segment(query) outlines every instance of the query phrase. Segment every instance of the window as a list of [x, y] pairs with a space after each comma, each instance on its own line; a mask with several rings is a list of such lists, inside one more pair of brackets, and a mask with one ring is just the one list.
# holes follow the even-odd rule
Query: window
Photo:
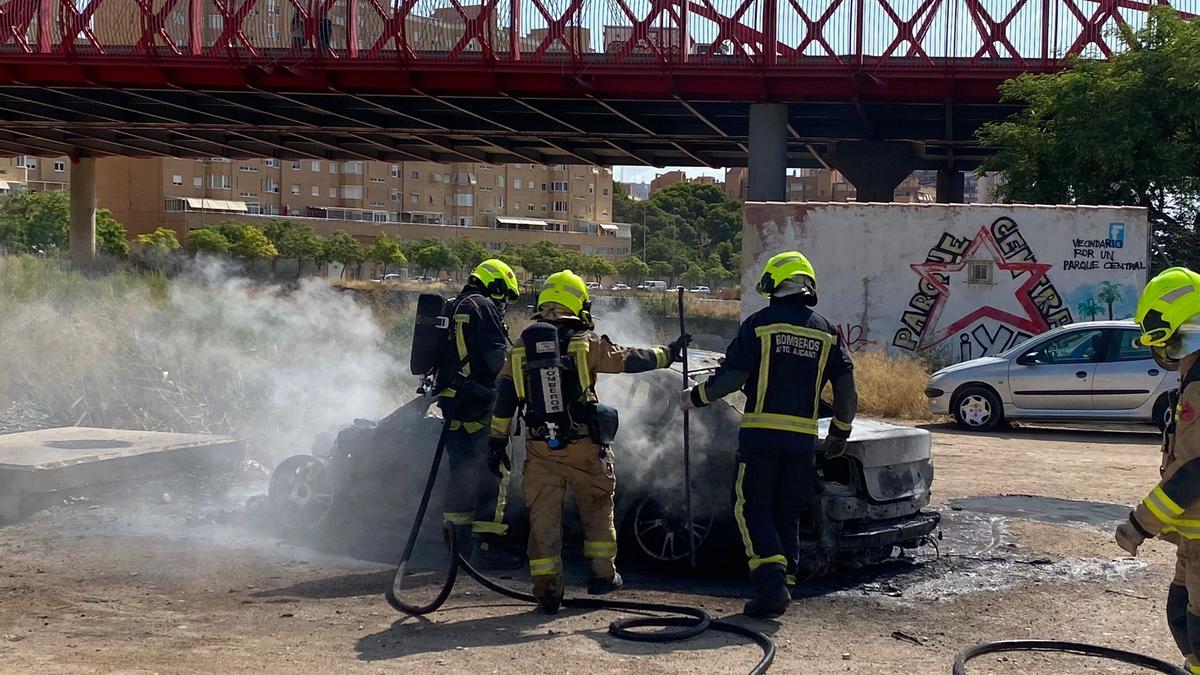
[[343, 166], [343, 173], [353, 175], [361, 175], [363, 171], [363, 163], [360, 161], [353, 161], [351, 162], [346, 162]]
[[588, 188], [588, 194], [594, 194], [594, 190], [595, 186], [594, 183], [589, 183]]
[[967, 283], [974, 285], [992, 285], [992, 271], [994, 266], [991, 261], [968, 261], [967, 266], [968, 274]]
[[411, 170], [410, 173], [410, 179], [419, 179], [421, 173], [417, 170]]
[[473, 218], [471, 217], [462, 216], [457, 218], [457, 222], [458, 226], [463, 227], [471, 227], [473, 224]]
[[347, 199], [356, 199], [354, 200], [362, 199], [363, 195], [363, 190], [362, 186], [354, 185], [348, 185], [346, 186], [342, 186], [341, 190], [342, 194], [342, 198]]
[[261, 206], [259, 202], [247, 202], [246, 204], [247, 212], [250, 214], [261, 214]]
[[1129, 361], [1148, 360], [1153, 358], [1150, 349], [1136, 342], [1140, 335], [1140, 331], [1128, 330], [1112, 330], [1111, 334], [1114, 341], [1110, 344], [1107, 361]]
[[336, 187], [330, 186], [328, 189], [328, 197], [334, 200], [337, 196], [337, 191]]
[[527, 210], [530, 212], [534, 212], [535, 210], [535, 205], [531, 203], [532, 204], [528, 204]]
[[313, 160], [311, 163], [311, 170], [314, 172], [321, 172], [321, 162], [318, 160]]
[[291, 195], [301, 195], [301, 186], [298, 184], [291, 184]]
[[223, 20], [223, 16], [219, 14], [215, 14], [213, 15], [209, 15], [209, 19], [208, 23], [210, 28], [216, 30], [222, 29], [224, 24]]
[[270, 168], [280, 168], [280, 160], [275, 158], [265, 159], [265, 165]]
[[38, 165], [37, 158], [33, 157], [25, 156], [19, 164], [25, 168], [36, 169]]
[[535, 189], [535, 185], [534, 181], [528, 179], [527, 184], [527, 189], [531, 190]]
[[518, 190], [520, 190], [522, 186], [522, 183], [520, 179], [513, 179], [513, 189]]
[[386, 179], [382, 177], [371, 177], [370, 180], [371, 183], [377, 183], [381, 184], [386, 182]]
[[215, 189], [230, 189], [230, 177], [225, 174], [212, 174], [209, 178], [209, 187]]
[[501, 195], [496, 197], [496, 207], [502, 209], [504, 208], [504, 197]]
[[555, 212], [568, 212], [568, 205], [566, 201], [554, 201], [552, 210]]
[[268, 23], [266, 26], [266, 34], [269, 39], [276, 39], [278, 36], [278, 31], [276, 26], [272, 23]]
[[474, 207], [473, 194], [467, 193], [459, 193], [454, 195], [454, 205], [461, 207]]
[[311, 197], [320, 197], [320, 187], [315, 185], [311, 187]]
[[175, 24], [180, 25], [186, 25], [186, 17], [183, 11], [177, 11], [173, 13], [173, 20]]
[[396, 164], [392, 164], [390, 167], [390, 174], [392, 178], [399, 178], [401, 174], [400, 165]]
[[420, 193], [410, 193], [410, 203], [415, 206], [419, 206], [421, 202], [421, 198]]
[[259, 196], [258, 193], [252, 192], [248, 192], [244, 191], [239, 193], [239, 196], [243, 198], [256, 198]]
[[65, 172], [65, 162], [61, 161], [55, 161], [53, 164], [53, 168], [54, 172]]
[[337, 162], [332, 162], [332, 160], [329, 164], [329, 174], [338, 174], [338, 166]]
[[518, 200], [513, 203], [513, 207], [516, 211], [521, 209], [521, 204]]
[[264, 191], [271, 193], [278, 193], [280, 189], [279, 183], [274, 179], [270, 178], [264, 179]]
[[502, 175], [497, 175], [497, 188], [501, 188], [505, 187], [505, 177]]
[[480, 165], [480, 167], [479, 167], [481, 171], [491, 171], [493, 168], [493, 166], [485, 163]]
[[1032, 350], [1035, 354], [1033, 361], [1038, 364], [1079, 364], [1095, 362], [1099, 357], [1104, 344], [1104, 331], [1094, 329], [1069, 331], [1043, 342]]
[[402, 191], [398, 188], [391, 188], [389, 195], [390, 200], [394, 202], [401, 202], [403, 195]]
[[[374, 215], [376, 216], [375, 221], [377, 222], [386, 222], [386, 214], [381, 214], [377, 212]], [[385, 206], [383, 202], [373, 201], [368, 204], [372, 207], [381, 207]], [[379, 215], [384, 215], [385, 221], [380, 221], [378, 218]]]
[[239, 165], [239, 171], [244, 172], [256, 172], [259, 170], [257, 166], [251, 165]]
[[541, 185], [541, 189], [542, 191], [546, 191], [547, 189], [547, 185], [546, 183], [542, 183]]
[[554, 171], [563, 171], [567, 170], [567, 168], [565, 164], [556, 164], [552, 167]]
[[544, 204], [543, 203], [540, 207], [541, 212], [543, 212], [543, 213], [547, 211], [547, 206]]
[[280, 6], [278, 0], [268, 0], [266, 10], [268, 14], [276, 15], [280, 15]]
[[294, 170], [300, 170], [301, 168], [301, 161], [299, 160], [292, 160], [291, 163], [291, 169]]
[[609, 194], [609, 189], [610, 188], [606, 187], [602, 189], [602, 195], [604, 196], [608, 196]]
[[608, 216], [609, 214], [608, 209], [603, 209], [602, 212], [602, 216]]
[[203, 188], [203, 177], [197, 176], [193, 178], [193, 188]]
[[182, 175], [172, 175], [172, 185], [176, 186], [180, 186], [183, 184]]
[[552, 181], [550, 185], [550, 190], [557, 192], [564, 192], [568, 190], [568, 185], [566, 181]]

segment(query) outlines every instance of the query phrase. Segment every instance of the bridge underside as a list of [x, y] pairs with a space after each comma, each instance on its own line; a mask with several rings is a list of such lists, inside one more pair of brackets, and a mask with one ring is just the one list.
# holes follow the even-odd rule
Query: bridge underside
[[923, 168], [974, 168], [986, 153], [973, 139], [981, 123], [1004, 118], [1016, 109], [997, 102], [997, 85], [1010, 74], [1003, 67], [956, 78], [941, 72], [915, 74], [901, 69], [854, 77], [801, 67], [733, 73], [707, 69], [693, 73], [648, 68], [642, 77], [627, 66], [610, 72], [605, 67], [566, 76], [562, 70], [519, 66], [521, 73], [508, 75], [475, 66], [425, 69], [340, 64], [189, 68], [110, 66], [105, 63], [37, 66], [37, 59], [19, 66], [0, 58], [0, 153], [84, 156], [266, 157], [353, 160], [571, 164], [735, 167], [747, 165], [749, 103], [766, 100], [788, 102], [788, 165], [794, 167], [823, 167], [832, 145], [841, 140], [908, 140], [924, 144]]

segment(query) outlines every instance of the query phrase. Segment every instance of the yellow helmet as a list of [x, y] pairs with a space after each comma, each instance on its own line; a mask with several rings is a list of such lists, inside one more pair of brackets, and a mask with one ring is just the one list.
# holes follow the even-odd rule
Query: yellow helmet
[[1135, 319], [1143, 330], [1139, 342], [1145, 346], [1158, 347], [1166, 344], [1181, 326], [1200, 313], [1200, 275], [1184, 267], [1174, 267], [1163, 271], [1148, 283], [1138, 302]]
[[815, 295], [816, 285], [815, 272], [809, 260], [801, 253], [797, 251], [787, 251], [775, 255], [769, 259], [765, 265], [759, 281], [756, 286], [756, 291], [766, 297], [771, 297], [775, 291], [787, 279], [798, 276], [807, 277]]
[[570, 270], [564, 270], [553, 274], [547, 278], [539, 295], [537, 303], [538, 307], [550, 302], [557, 303], [566, 307], [576, 316], [580, 317], [590, 304], [590, 299], [586, 284], [582, 278]]
[[494, 300], [516, 300], [519, 295], [519, 288], [516, 276], [510, 266], [498, 259], [488, 259], [479, 264], [470, 275], [478, 281]]

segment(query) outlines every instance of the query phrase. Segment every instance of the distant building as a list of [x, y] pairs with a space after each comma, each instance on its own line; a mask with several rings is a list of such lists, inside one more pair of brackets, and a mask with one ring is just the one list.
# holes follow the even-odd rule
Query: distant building
[[673, 170], [656, 176], [650, 183], [650, 194], [653, 195], [673, 185], [683, 183], [687, 181], [687, 177], [684, 171], [680, 170]]
[[621, 183], [628, 196], [635, 201], [642, 201], [648, 199], [650, 195], [650, 184], [644, 182], [632, 183]]
[[748, 199], [748, 169], [745, 167], [725, 168], [725, 177], [723, 186], [725, 194], [732, 198], [743, 200]]

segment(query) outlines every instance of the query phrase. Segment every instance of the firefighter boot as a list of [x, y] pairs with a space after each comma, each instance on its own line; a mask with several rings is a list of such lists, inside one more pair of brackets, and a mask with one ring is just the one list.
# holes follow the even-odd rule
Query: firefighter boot
[[[472, 552], [472, 538], [470, 525], [452, 525], [450, 529], [453, 537], [453, 543], [458, 555], [465, 559], [469, 559]], [[445, 542], [448, 549], [451, 547], [451, 541], [447, 538]]]
[[565, 583], [563, 578], [560, 574], [555, 576], [535, 577], [533, 594], [536, 599], [539, 611], [544, 614], [551, 615], [558, 613], [563, 597]]
[[776, 564], [764, 564], [752, 573], [752, 579], [755, 584], [755, 597], [745, 604], [743, 611], [744, 615], [755, 618], [772, 618], [785, 614], [792, 600], [785, 583], [786, 578], [784, 566]]
[[518, 569], [524, 567], [525, 563], [524, 559], [510, 552], [493, 537], [476, 537], [474, 547], [470, 560], [472, 566], [480, 570], [503, 571]]
[[589, 578], [587, 591], [589, 595], [603, 595], [618, 590], [623, 587], [624, 583], [622, 577], [618, 572], [615, 572], [611, 578], [593, 577]]

